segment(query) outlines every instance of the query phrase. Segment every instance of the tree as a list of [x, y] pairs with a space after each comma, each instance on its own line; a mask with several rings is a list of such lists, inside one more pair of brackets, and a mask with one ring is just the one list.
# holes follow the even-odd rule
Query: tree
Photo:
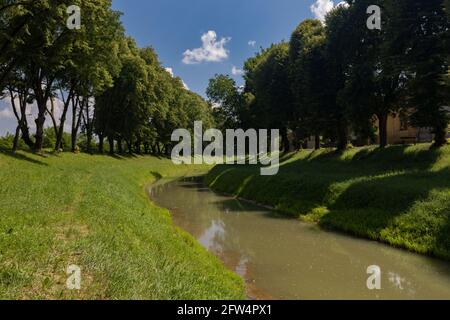
[[386, 26], [389, 20], [387, 15], [383, 16], [382, 30], [370, 30], [365, 26], [367, 18], [367, 8], [371, 5], [382, 5], [385, 1], [361, 0], [350, 4], [349, 11], [349, 22], [352, 27], [347, 35], [348, 41], [346, 41], [348, 66], [346, 72], [346, 82], [344, 90], [340, 93], [340, 98], [347, 106], [349, 115], [353, 123], [353, 129], [362, 133], [367, 136], [372, 131], [367, 127], [374, 115], [378, 118], [379, 144], [381, 148], [387, 146], [387, 122], [389, 114], [397, 113], [401, 107], [401, 100], [404, 90], [407, 77], [401, 70], [394, 68], [393, 61], [385, 50], [386, 36]]
[[243, 101], [242, 96], [234, 80], [227, 75], [216, 75], [215, 77], [209, 80], [209, 84], [206, 93], [210, 103], [214, 108], [215, 117], [218, 120], [219, 128], [223, 130], [226, 129], [239, 128], [241, 120], [240, 111]]
[[[81, 29], [74, 31], [73, 47], [65, 62], [64, 69], [61, 73], [57, 82], [60, 89], [60, 97], [63, 102], [63, 111], [58, 127], [55, 149], [59, 149], [61, 144], [67, 112], [71, 103], [74, 110], [78, 109], [73, 105], [80, 99], [86, 103], [78, 103], [77, 106], [83, 107], [78, 115], [83, 122], [87, 138], [87, 151], [90, 152], [93, 129], [93, 123], [88, 102], [96, 95], [113, 85], [113, 77], [120, 71], [120, 62], [118, 58], [118, 42], [123, 35], [123, 29], [120, 23], [118, 13], [110, 9], [111, 0], [82, 1], [80, 9], [83, 13], [83, 21]], [[75, 151], [77, 133], [81, 123], [78, 118], [72, 128], [72, 150]], [[77, 117], [76, 111], [73, 116]]]
[[445, 144], [449, 117], [443, 107], [448, 101], [449, 84], [442, 80], [448, 71], [448, 46], [446, 49], [446, 42], [449, 36], [450, 21], [449, 16], [445, 14], [443, 0], [399, 0], [385, 3], [390, 18], [387, 26], [388, 42], [388, 51], [394, 62], [393, 66], [398, 70], [404, 72], [410, 76], [408, 83], [408, 106], [414, 110], [412, 121], [416, 126], [432, 128], [435, 136], [434, 145], [439, 147]]
[[291, 37], [289, 50], [290, 62], [290, 72], [291, 88], [294, 100], [295, 107], [294, 112], [294, 121], [297, 134], [297, 139], [303, 139], [312, 135], [315, 135], [315, 148], [320, 149], [320, 136], [325, 133], [330, 123], [327, 112], [323, 112], [328, 108], [324, 105], [323, 92], [323, 76], [325, 72], [324, 46], [325, 44], [325, 30], [322, 24], [319, 20], [308, 19], [302, 22], [293, 33]]
[[290, 149], [290, 143], [288, 137], [288, 131], [293, 113], [293, 100], [289, 82], [289, 43], [283, 42], [279, 44], [273, 45], [268, 49], [262, 51], [257, 56], [250, 59], [244, 64], [246, 85], [245, 92], [250, 93], [254, 96], [253, 104], [250, 108], [252, 113], [255, 117], [254, 122], [261, 128], [279, 128], [282, 141], [282, 149], [287, 153]]

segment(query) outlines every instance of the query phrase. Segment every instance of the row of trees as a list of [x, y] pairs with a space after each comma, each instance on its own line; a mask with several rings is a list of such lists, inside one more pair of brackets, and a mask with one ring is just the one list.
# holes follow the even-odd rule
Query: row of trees
[[[298, 148], [309, 137], [316, 136], [316, 148], [320, 148], [322, 138], [332, 142], [341, 150], [348, 146], [350, 131], [365, 139], [374, 139], [377, 131], [381, 148], [387, 145], [387, 120], [389, 114], [403, 113], [414, 126], [431, 128], [434, 134], [436, 147], [445, 144], [449, 118], [444, 106], [449, 106], [450, 82], [449, 62], [450, 42], [450, 1], [446, 0], [348, 0], [346, 5], [339, 6], [329, 13], [324, 24], [317, 20], [305, 20], [294, 31], [289, 42], [281, 42], [261, 51], [245, 63], [245, 88], [238, 88], [229, 76], [219, 75], [211, 79], [207, 93], [211, 102], [223, 106], [217, 112], [223, 126], [277, 128], [281, 130], [283, 150], [290, 150], [289, 132], [294, 132], [294, 143]], [[367, 8], [371, 5], [377, 5], [382, 9], [381, 30], [367, 28]]]
[[[87, 148], [90, 152], [96, 143], [103, 153], [105, 138], [109, 143], [109, 151], [113, 153], [116, 145], [119, 152], [124, 152], [124, 142], [129, 152], [166, 152], [170, 150], [170, 135], [174, 128], [190, 127], [195, 120], [204, 120], [205, 126], [212, 125], [213, 120], [209, 105], [199, 96], [185, 89], [181, 80], [174, 77], [162, 67], [153, 48], [138, 48], [134, 40], [125, 36], [120, 20], [120, 13], [111, 9], [111, 0], [0, 0], [0, 92], [5, 99], [10, 99], [17, 124], [13, 148], [17, 149], [20, 139], [33, 150], [40, 151], [44, 144], [46, 119], [50, 119], [53, 126], [56, 150], [69, 147], [64, 145], [67, 119], [71, 118], [71, 150], [77, 150], [77, 140], [82, 130], [87, 140]], [[80, 8], [81, 28], [69, 28], [67, 23], [73, 13], [67, 11], [73, 4]], [[35, 134], [30, 133], [29, 114], [35, 114]]]

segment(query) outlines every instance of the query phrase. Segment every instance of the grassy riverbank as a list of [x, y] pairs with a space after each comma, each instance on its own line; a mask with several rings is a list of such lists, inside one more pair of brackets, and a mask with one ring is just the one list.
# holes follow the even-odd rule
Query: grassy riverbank
[[263, 204], [272, 206], [284, 213], [308, 221], [314, 221], [325, 227], [330, 227], [359, 236], [381, 241], [417, 252], [431, 255], [450, 260], [450, 146], [439, 150], [430, 150], [430, 145], [396, 146], [381, 150], [374, 148], [356, 148], [339, 155], [330, 150], [312, 151], [303, 151], [285, 156], [282, 160], [279, 174], [275, 176], [259, 176], [259, 169], [253, 166], [217, 166], [208, 174], [206, 181], [213, 189], [256, 201]]
[[[105, 156], [90, 156], [85, 154], [37, 155], [21, 152], [15, 155], [0, 152], [0, 299], [148, 299], [239, 299], [245, 297], [243, 281], [237, 276], [226, 270], [216, 258], [209, 254], [191, 237], [173, 226], [168, 212], [152, 204], [145, 193], [144, 186], [158, 177], [174, 177], [193, 174], [195, 170], [206, 169], [201, 167], [174, 166], [169, 160], [150, 157], [116, 158]], [[81, 291], [71, 291], [66, 288], [66, 268], [73, 263], [82, 269]]]

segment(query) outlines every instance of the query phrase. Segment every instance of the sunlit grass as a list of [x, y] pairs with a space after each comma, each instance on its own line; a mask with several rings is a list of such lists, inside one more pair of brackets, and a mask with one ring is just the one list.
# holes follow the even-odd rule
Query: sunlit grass
[[[83, 154], [37, 155], [21, 152], [15, 155], [0, 152], [0, 299], [71, 299], [237, 299], [245, 297], [242, 280], [224, 268], [218, 260], [203, 249], [188, 235], [174, 227], [168, 212], [151, 203], [145, 192], [145, 185], [159, 177], [177, 177], [205, 171], [205, 167], [193, 166], [174, 166], [169, 160], [150, 157], [116, 158], [105, 156], [91, 156]], [[82, 268], [82, 286], [80, 291], [71, 291], [66, 288], [66, 268], [73, 263]]]

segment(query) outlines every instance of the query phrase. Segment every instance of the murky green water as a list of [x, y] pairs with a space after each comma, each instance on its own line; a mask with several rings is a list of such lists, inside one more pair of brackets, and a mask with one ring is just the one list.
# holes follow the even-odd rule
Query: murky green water
[[[177, 225], [191, 234], [207, 249], [222, 259], [225, 265], [243, 277], [247, 281], [248, 295], [253, 298], [286, 299], [450, 299], [450, 263], [444, 262], [390, 247], [376, 242], [359, 239], [337, 233], [323, 231], [315, 225], [278, 217], [272, 211], [250, 203], [214, 193], [196, 180], [175, 182], [152, 187], [149, 191], [151, 197], [157, 204], [170, 210]], [[369, 290], [366, 284], [368, 276], [366, 267], [377, 264], [381, 269], [381, 290]]]

